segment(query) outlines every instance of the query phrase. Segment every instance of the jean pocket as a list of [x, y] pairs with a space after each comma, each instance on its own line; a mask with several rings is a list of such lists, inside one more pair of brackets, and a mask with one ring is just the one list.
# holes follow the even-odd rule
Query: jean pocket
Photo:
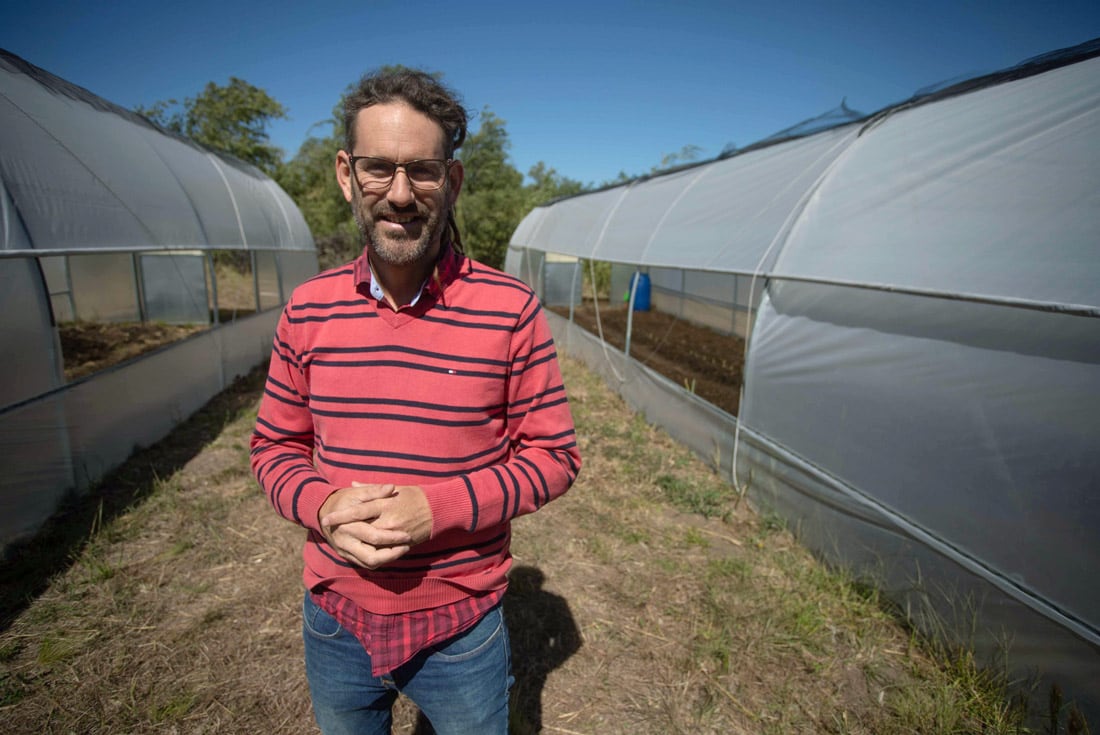
[[506, 637], [504, 618], [499, 605], [487, 613], [480, 621], [471, 628], [444, 642], [434, 649], [433, 655], [443, 660], [454, 662], [476, 657]]
[[306, 631], [313, 636], [320, 638], [336, 638], [343, 632], [343, 628], [335, 618], [313, 601], [311, 594], [307, 590], [303, 606], [303, 624]]

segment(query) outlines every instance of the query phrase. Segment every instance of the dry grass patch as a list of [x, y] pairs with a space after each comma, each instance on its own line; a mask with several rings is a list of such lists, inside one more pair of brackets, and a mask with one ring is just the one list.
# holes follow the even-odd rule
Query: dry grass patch
[[[595, 375], [568, 358], [563, 362], [585, 462], [581, 478], [567, 496], [514, 524], [513, 586], [505, 603], [517, 671], [511, 731], [571, 734], [1021, 732], [1013, 720], [995, 726], [987, 712], [1006, 713], [995, 691], [978, 709], [957, 685], [961, 677], [934, 665], [870, 593], [817, 564], [778, 522], [733, 502], [732, 490], [700, 460], [634, 415]], [[30, 591], [31, 598], [8, 609], [0, 642], [0, 713], [8, 733], [315, 733], [303, 671], [299, 611], [302, 531], [275, 516], [248, 473], [247, 445], [263, 375], [257, 372], [218, 398], [160, 446], [140, 453], [100, 489], [106, 511], [69, 515], [81, 541], [47, 584], [27, 586], [32, 574], [10, 574], [20, 559], [6, 560], [3, 593], [11, 601]], [[415, 709], [402, 699], [394, 732], [416, 731]], [[24, 560], [42, 551], [31, 545], [17, 551]]]

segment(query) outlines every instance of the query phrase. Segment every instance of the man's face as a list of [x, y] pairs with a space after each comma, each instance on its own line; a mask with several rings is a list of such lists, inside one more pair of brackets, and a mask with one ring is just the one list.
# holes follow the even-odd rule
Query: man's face
[[[447, 215], [458, 196], [463, 176], [461, 163], [451, 165], [445, 184], [438, 190], [426, 191], [413, 188], [404, 170], [398, 169], [389, 187], [384, 189], [363, 189], [351, 169], [347, 153], [340, 151], [336, 164], [337, 177], [346, 199], [352, 204], [353, 214], [362, 235], [369, 244], [372, 260], [392, 266], [415, 266], [433, 262], [438, 253], [441, 235], [446, 225]], [[377, 157], [400, 163], [415, 160], [445, 158], [444, 135], [440, 125], [401, 101], [370, 106], [360, 111], [356, 121], [356, 145], [352, 155]]]

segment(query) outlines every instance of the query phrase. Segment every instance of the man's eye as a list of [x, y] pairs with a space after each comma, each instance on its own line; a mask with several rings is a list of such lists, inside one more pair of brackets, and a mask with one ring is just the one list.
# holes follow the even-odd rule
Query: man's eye
[[362, 170], [369, 176], [382, 178], [390, 176], [393, 172], [393, 166], [383, 161], [368, 161], [362, 166]]

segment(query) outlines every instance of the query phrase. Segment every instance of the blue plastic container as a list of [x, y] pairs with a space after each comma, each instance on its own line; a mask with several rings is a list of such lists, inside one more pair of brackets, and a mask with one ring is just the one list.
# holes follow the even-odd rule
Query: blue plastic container
[[650, 276], [646, 273], [635, 273], [633, 278], [637, 279], [637, 287], [634, 300], [634, 311], [650, 311], [651, 291]]

